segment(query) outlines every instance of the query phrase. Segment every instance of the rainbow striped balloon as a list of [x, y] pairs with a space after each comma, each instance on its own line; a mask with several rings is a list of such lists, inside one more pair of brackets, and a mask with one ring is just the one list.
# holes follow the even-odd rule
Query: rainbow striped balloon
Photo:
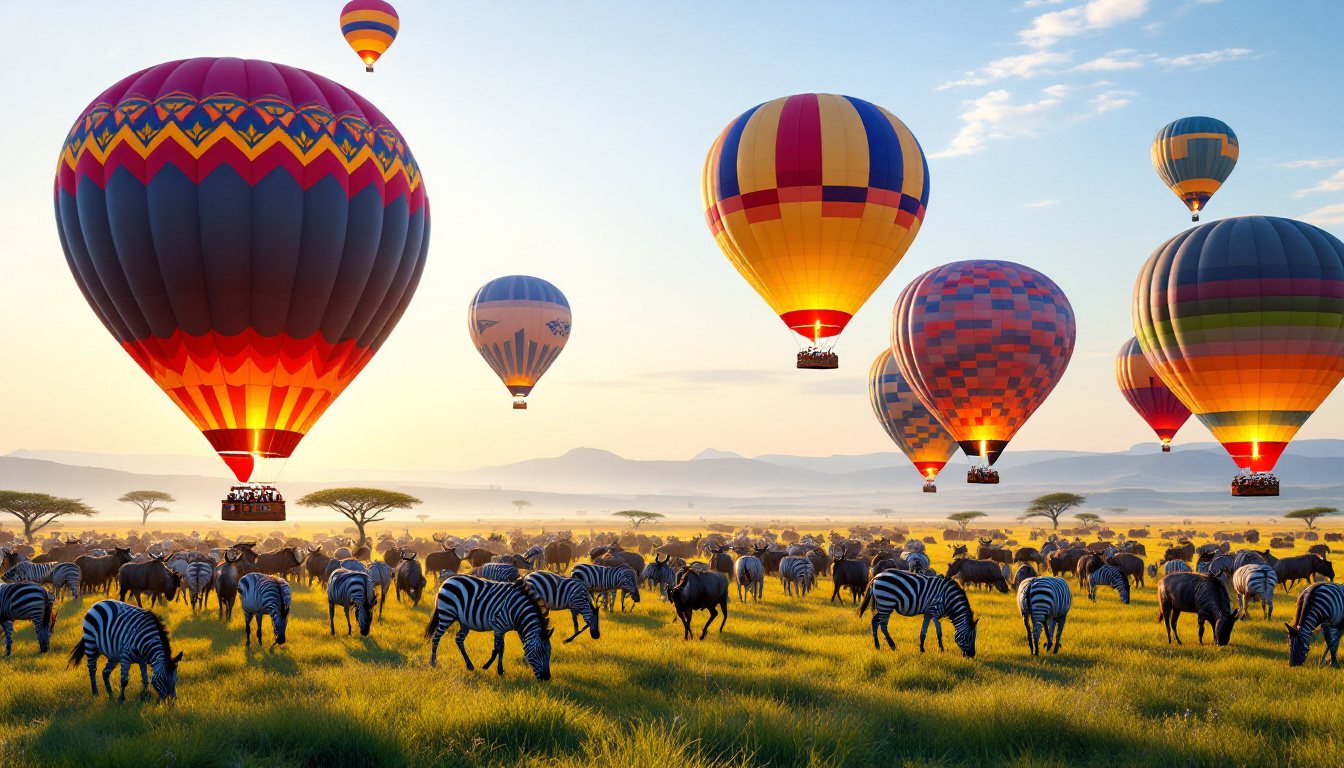
[[368, 72], [373, 72], [373, 65], [392, 44], [399, 30], [399, 17], [393, 6], [383, 0], [352, 0], [343, 7], [340, 18], [341, 31], [347, 42], [365, 64]]

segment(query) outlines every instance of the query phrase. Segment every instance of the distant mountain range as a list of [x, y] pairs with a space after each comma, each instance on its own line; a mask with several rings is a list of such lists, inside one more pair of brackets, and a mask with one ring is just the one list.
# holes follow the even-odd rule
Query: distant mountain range
[[[709, 448], [688, 460], [634, 461], [600, 449], [576, 448], [560, 456], [463, 471], [398, 471], [355, 470], [297, 475], [280, 484], [290, 500], [313, 489], [341, 484], [375, 484], [415, 494], [426, 502], [417, 513], [485, 518], [556, 514], [598, 515], [638, 507], [691, 518], [720, 514], [768, 519], [783, 516], [842, 517], [890, 507], [903, 519], [937, 519], [954, 510], [977, 509], [999, 515], [1015, 514], [1040, 493], [1065, 490], [1089, 494], [1089, 508], [1127, 508], [1127, 516], [1278, 514], [1289, 509], [1320, 504], [1335, 506], [1344, 494], [1344, 440], [1314, 440], [1291, 444], [1275, 469], [1285, 487], [1279, 499], [1233, 499], [1227, 489], [1235, 468], [1221, 447], [1213, 443], [1182, 445], [1163, 455], [1156, 443], [1138, 445], [1125, 452], [1009, 451], [996, 463], [1003, 481], [997, 486], [970, 486], [960, 481], [967, 462], [959, 455], [944, 469], [937, 494], [922, 494], [920, 478], [902, 454], [894, 452], [813, 457], [768, 454], [751, 458]], [[179, 508], [210, 517], [230, 478], [214, 457], [97, 454], [65, 451], [20, 450], [0, 458], [0, 487], [84, 498], [103, 512], [127, 517], [132, 510], [115, 499], [131, 489], [154, 488], [175, 494]], [[529, 502], [521, 510], [510, 506], [514, 500]]]

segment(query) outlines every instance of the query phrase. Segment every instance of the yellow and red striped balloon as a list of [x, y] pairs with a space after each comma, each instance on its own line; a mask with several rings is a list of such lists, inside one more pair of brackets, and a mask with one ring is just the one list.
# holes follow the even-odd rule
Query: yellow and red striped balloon
[[347, 42], [365, 64], [367, 72], [372, 72], [374, 64], [392, 44], [399, 30], [399, 17], [393, 6], [383, 0], [352, 0], [342, 8], [340, 19], [341, 30]]

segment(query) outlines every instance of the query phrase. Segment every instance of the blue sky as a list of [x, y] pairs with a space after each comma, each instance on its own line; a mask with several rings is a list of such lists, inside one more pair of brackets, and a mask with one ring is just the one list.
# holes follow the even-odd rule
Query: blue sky
[[[51, 184], [60, 141], [84, 105], [119, 77], [164, 60], [207, 54], [263, 58], [311, 69], [362, 92], [403, 131], [424, 171], [435, 221], [430, 258], [417, 298], [388, 345], [307, 438], [290, 467], [461, 468], [548, 455], [586, 444], [637, 458], [685, 458], [707, 446], [744, 453], [856, 453], [892, 449], [866, 401], [864, 375], [887, 338], [891, 307], [902, 286], [927, 268], [966, 257], [1022, 261], [1052, 276], [1078, 312], [1078, 347], [1064, 381], [1014, 442], [1014, 447], [1115, 450], [1152, 437], [1115, 390], [1113, 353], [1132, 334], [1128, 304], [1137, 268], [1158, 245], [1190, 225], [1184, 207], [1158, 180], [1147, 157], [1153, 133], [1173, 118], [1204, 113], [1227, 121], [1241, 138], [1241, 161], [1204, 218], [1266, 213], [1304, 219], [1344, 236], [1344, 137], [1341, 133], [1344, 4], [1133, 0], [899, 3], [507, 3], [397, 2], [403, 33], [369, 76], [337, 32], [340, 2], [233, 2], [226, 5], [182, 2], [4, 4], [0, 16], [12, 34], [0, 87], [7, 109], [0, 211], [0, 354], [0, 452], [22, 447], [125, 452], [209, 454], [205, 441], [112, 341], [84, 304], [63, 261], [51, 212]], [[809, 90], [858, 96], [890, 109], [911, 128], [930, 157], [931, 199], [923, 229], [905, 258], [841, 337], [839, 372], [796, 371], [790, 334], [719, 253], [703, 222], [697, 185], [704, 155], [722, 126], [754, 103]], [[494, 277], [521, 271], [558, 284], [575, 307], [572, 342], [521, 413], [468, 343], [464, 307], [477, 286]], [[1336, 393], [1299, 435], [1344, 438], [1344, 407]], [[1210, 439], [1192, 419], [1176, 442]]]

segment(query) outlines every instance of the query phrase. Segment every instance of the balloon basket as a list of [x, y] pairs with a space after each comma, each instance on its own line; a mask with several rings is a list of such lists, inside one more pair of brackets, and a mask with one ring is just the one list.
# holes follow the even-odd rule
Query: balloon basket
[[526, 410], [528, 406], [526, 401], [521, 399], [517, 399], [513, 401], [512, 408], [516, 410]]
[[923, 486], [922, 491], [925, 493], [936, 493], [937, 491], [936, 485], [932, 482], [926, 482]]
[[996, 470], [988, 469], [979, 469], [973, 468], [968, 472], [967, 479], [968, 484], [999, 484], [999, 475]]
[[1247, 476], [1238, 476], [1233, 478], [1231, 485], [1231, 495], [1238, 497], [1279, 497], [1279, 480], [1271, 474], [1265, 473], [1258, 473]]
[[373, 66], [366, 66], [366, 72], [369, 73], [375, 72]]
[[286, 520], [286, 502], [237, 502], [223, 501], [221, 519], [230, 522], [280, 522]]
[[807, 350], [797, 353], [797, 369], [810, 369], [829, 370], [838, 368], [838, 357], [836, 353], [817, 350]]
[[1170, 445], [1163, 444], [1162, 448], [1162, 452], [1165, 453], [1170, 453], [1171, 449]]
[[1199, 217], [1198, 213], [1194, 213], [1191, 220], [1193, 222], [1197, 222], [1199, 221]]

